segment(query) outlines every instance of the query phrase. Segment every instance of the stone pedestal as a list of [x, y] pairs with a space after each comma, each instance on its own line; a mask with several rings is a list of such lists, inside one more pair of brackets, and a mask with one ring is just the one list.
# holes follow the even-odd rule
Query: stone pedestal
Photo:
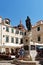
[[32, 60], [31, 56], [30, 55], [30, 46], [31, 36], [31, 32], [27, 32], [29, 31], [25, 32], [27, 34], [23, 37], [23, 41], [25, 53], [25, 59], [23, 60]]

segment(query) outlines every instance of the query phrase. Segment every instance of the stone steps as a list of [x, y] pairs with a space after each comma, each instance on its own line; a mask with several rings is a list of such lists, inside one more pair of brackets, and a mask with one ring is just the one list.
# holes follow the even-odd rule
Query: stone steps
[[42, 65], [38, 63], [40, 62], [38, 61], [36, 61], [36, 65]]
[[16, 64], [6, 63], [0, 63], [0, 65], [14, 65]]

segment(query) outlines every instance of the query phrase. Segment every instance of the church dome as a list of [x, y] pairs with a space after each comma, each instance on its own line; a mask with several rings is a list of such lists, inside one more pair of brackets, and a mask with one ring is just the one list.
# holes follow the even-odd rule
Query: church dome
[[24, 25], [22, 23], [20, 19], [20, 24], [18, 26], [19, 29], [24, 29]]

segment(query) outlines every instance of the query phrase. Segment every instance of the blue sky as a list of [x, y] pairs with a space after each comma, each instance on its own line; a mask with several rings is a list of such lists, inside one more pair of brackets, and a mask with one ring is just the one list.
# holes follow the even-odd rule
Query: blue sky
[[29, 16], [31, 20], [31, 23], [34, 24], [38, 21], [42, 19], [43, 21], [43, 0], [0, 0], [0, 16], [2, 16], [3, 20], [5, 18], [9, 18], [11, 21], [11, 25], [13, 25], [14, 26], [19, 24], [21, 18], [23, 24], [25, 25], [25, 21], [27, 16]]

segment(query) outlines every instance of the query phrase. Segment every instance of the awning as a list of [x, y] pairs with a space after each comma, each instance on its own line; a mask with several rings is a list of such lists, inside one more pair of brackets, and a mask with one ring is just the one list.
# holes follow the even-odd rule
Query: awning
[[38, 45], [43, 46], [43, 43], [40, 43], [30, 42], [30, 45]]
[[0, 44], [1, 49], [2, 48], [20, 48], [24, 45], [23, 44], [19, 44], [11, 43], [6, 43], [2, 45]]
[[43, 43], [35, 43], [35, 45], [43, 46]]

